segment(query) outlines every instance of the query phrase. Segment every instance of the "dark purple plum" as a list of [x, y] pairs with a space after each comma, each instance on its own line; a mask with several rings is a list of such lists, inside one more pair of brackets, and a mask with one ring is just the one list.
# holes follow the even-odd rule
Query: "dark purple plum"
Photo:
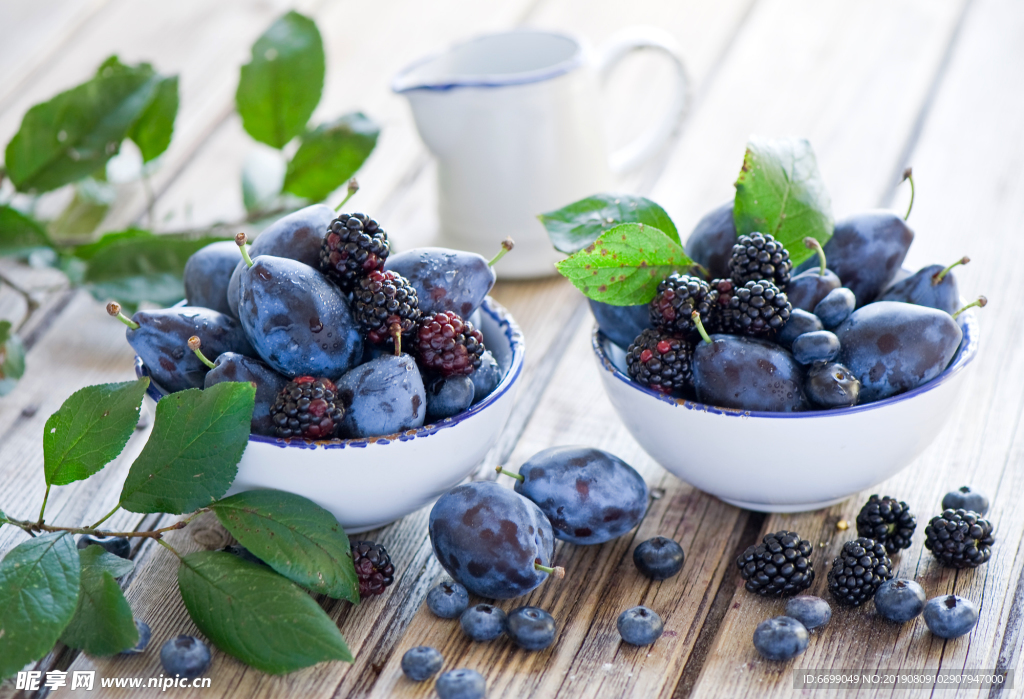
[[[486, 349], [480, 357], [480, 366], [476, 367], [470, 377], [474, 386], [473, 404], [478, 403], [491, 394], [501, 381], [503, 377], [501, 368], [490, 351]], [[474, 322], [474, 327], [478, 327]]]
[[649, 304], [644, 304], [628, 306], [617, 306], [588, 299], [591, 311], [601, 331], [613, 342], [623, 348], [627, 348], [642, 331], [651, 327], [649, 308]]
[[713, 279], [726, 278], [730, 276], [729, 263], [737, 236], [733, 215], [734, 201], [729, 201], [710, 211], [698, 222], [685, 243], [686, 254], [694, 261], [704, 267]]
[[744, 410], [787, 412], [806, 410], [808, 405], [804, 390], [804, 370], [787, 350], [771, 342], [749, 337], [716, 334], [696, 344], [692, 362], [694, 387], [701, 402], [720, 407]]
[[232, 274], [239, 262], [238, 248], [233, 241], [221, 241], [206, 246], [191, 255], [186, 263], [183, 274], [183, 281], [187, 303], [191, 306], [209, 308], [225, 314], [234, 315], [227, 298], [227, 290]]
[[804, 239], [805, 247], [815, 250], [818, 263], [817, 268], [807, 270], [792, 277], [784, 289], [793, 308], [812, 311], [817, 303], [823, 299], [828, 293], [842, 285], [839, 277], [826, 266], [826, 257], [821, 245], [816, 239], [809, 237]]
[[625, 534], [642, 520], [648, 506], [648, 489], [640, 474], [616, 456], [595, 448], [579, 446], [563, 446], [546, 449], [534, 455], [520, 467], [519, 474], [503, 471], [516, 479], [515, 491], [537, 504], [550, 521], [556, 538], [580, 545], [600, 544]]
[[791, 312], [789, 320], [775, 338], [779, 343], [785, 346], [790, 346], [797, 337], [805, 333], [820, 331], [824, 328], [820, 319], [811, 312], [801, 309], [795, 309]]
[[523, 595], [538, 587], [552, 572], [560, 577], [564, 570], [549, 567], [552, 560], [554, 537], [550, 523], [539, 507], [526, 498], [493, 482], [484, 481], [460, 485], [441, 496], [434, 505], [429, 516], [429, 534], [435, 556], [451, 577], [475, 594], [492, 599], [507, 599]]
[[837, 358], [861, 383], [860, 402], [871, 402], [912, 389], [933, 379], [946, 368], [960, 345], [962, 329], [948, 313], [917, 305], [888, 301], [882, 301], [867, 305], [855, 311], [835, 332], [843, 346]]
[[426, 414], [428, 419], [436, 420], [454, 416], [464, 411], [472, 404], [475, 390], [474, 384], [470, 376], [452, 376], [450, 377], [434, 377], [425, 384], [426, 398]]
[[960, 296], [957, 282], [952, 270], [956, 266], [970, 262], [967, 256], [948, 266], [932, 265], [923, 268], [911, 276], [897, 283], [884, 292], [877, 300], [909, 303], [937, 309], [953, 315], [960, 307]]
[[858, 402], [861, 384], [846, 367], [837, 363], [829, 363], [809, 368], [804, 386], [805, 392], [813, 404], [826, 409], [832, 408], [853, 406]]
[[208, 368], [188, 348], [188, 339], [193, 336], [200, 336], [211, 353], [235, 352], [254, 356], [254, 350], [239, 322], [229, 316], [210, 309], [187, 306], [148, 311], [139, 311], [130, 319], [122, 315], [119, 303], [109, 303], [107, 309], [109, 314], [118, 318], [128, 326], [126, 333], [127, 340], [145, 364], [153, 382], [170, 393], [191, 388], [203, 388]]
[[213, 363], [202, 354], [200, 338], [194, 337], [189, 340], [188, 346], [210, 369], [205, 378], [204, 389], [223, 382], [249, 382], [256, 388], [255, 403], [251, 424], [251, 433], [270, 436], [276, 433], [270, 414], [270, 409], [281, 391], [289, 382], [288, 378], [275, 371], [261, 360], [232, 352], [221, 353]]
[[408, 354], [399, 355], [387, 354], [348, 371], [336, 383], [338, 396], [345, 407], [342, 429], [347, 437], [361, 438], [387, 435], [423, 426], [425, 421], [427, 400], [422, 377], [414, 359]]
[[825, 329], [831, 330], [837, 327], [849, 317], [856, 307], [856, 299], [854, 294], [849, 288], [838, 288], [828, 293], [813, 309], [814, 314], [819, 317]]
[[817, 331], [800, 335], [793, 341], [791, 349], [793, 358], [800, 364], [809, 365], [821, 362], [828, 362], [835, 358], [840, 349], [840, 342], [834, 333], [827, 331]]

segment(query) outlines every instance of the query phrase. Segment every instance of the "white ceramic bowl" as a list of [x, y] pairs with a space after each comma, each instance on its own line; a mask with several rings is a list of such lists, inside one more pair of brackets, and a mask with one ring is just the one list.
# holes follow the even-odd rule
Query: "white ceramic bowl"
[[930, 382], [911, 391], [876, 402], [835, 410], [782, 413], [734, 410], [674, 399], [632, 382], [625, 372], [625, 351], [606, 338], [595, 326], [592, 342], [606, 393], [627, 429], [650, 456], [678, 478], [737, 507], [766, 512], [800, 512], [826, 507], [886, 480], [911, 463], [939, 434], [957, 403], [967, 369], [979, 350], [979, 327], [971, 310], [958, 317], [965, 335], [955, 356], [944, 372]]
[[[523, 365], [525, 346], [520, 329], [505, 308], [488, 296], [480, 310], [480, 328], [486, 345], [505, 374], [501, 382], [487, 398], [457, 416], [398, 434], [372, 438], [311, 442], [252, 435], [239, 465], [238, 473], [229, 494], [256, 489], [279, 489], [302, 495], [331, 511], [349, 534], [383, 526], [425, 506], [472, 473], [496, 441], [511, 411]], [[167, 392], [152, 383], [148, 394], [156, 401]], [[148, 373], [142, 361], [136, 357], [136, 371], [140, 376]]]

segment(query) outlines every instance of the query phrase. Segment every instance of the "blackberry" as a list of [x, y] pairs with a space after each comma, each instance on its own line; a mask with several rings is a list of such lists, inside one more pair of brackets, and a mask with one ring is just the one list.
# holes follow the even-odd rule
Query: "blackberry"
[[736, 286], [731, 279], [714, 279], [709, 284], [710, 289], [708, 297], [711, 310], [707, 324], [702, 320], [708, 333], [727, 333], [732, 332], [730, 321], [731, 316], [728, 309], [736, 288]]
[[729, 299], [728, 306], [721, 311], [721, 326], [725, 332], [753, 336], [771, 337], [783, 328], [791, 315], [792, 307], [786, 295], [770, 280], [749, 281], [742, 286], [734, 289]]
[[378, 344], [391, 340], [394, 344], [396, 356], [401, 353], [401, 335], [412, 333], [420, 314], [416, 289], [403, 277], [392, 271], [379, 271], [375, 270], [359, 280], [353, 292], [355, 314], [371, 343]]
[[740, 235], [733, 247], [729, 265], [731, 278], [739, 287], [750, 281], [756, 281], [764, 279], [771, 281], [780, 288], [785, 288], [790, 279], [793, 266], [788, 251], [772, 235], [755, 232], [748, 235]]
[[374, 271], [381, 271], [390, 251], [388, 236], [376, 221], [361, 213], [341, 214], [331, 222], [322, 243], [320, 255], [320, 270], [345, 291], [352, 291], [361, 278]]
[[335, 384], [328, 379], [309, 376], [299, 376], [284, 386], [270, 409], [270, 417], [276, 436], [283, 438], [298, 437], [309, 439], [330, 439], [338, 435], [344, 413], [343, 403], [337, 399]]
[[801, 539], [797, 533], [784, 531], [764, 536], [761, 544], [749, 546], [736, 560], [748, 591], [764, 596], [780, 597], [793, 595], [808, 588], [814, 580], [814, 571], [809, 557], [812, 551], [812, 547], [809, 541]]
[[394, 567], [384, 546], [370, 541], [355, 541], [351, 545], [355, 569], [359, 582], [359, 592], [361, 599], [382, 594], [386, 588], [394, 582]]
[[925, 545], [943, 565], [955, 568], [973, 568], [985, 563], [991, 558], [991, 547], [994, 542], [992, 523], [974, 512], [961, 509], [946, 509], [942, 514], [933, 518], [925, 528]]
[[629, 346], [626, 354], [627, 370], [631, 379], [658, 392], [677, 395], [692, 385], [692, 345], [682, 338], [662, 333], [654, 329], [645, 329]]
[[708, 283], [696, 277], [672, 273], [658, 285], [656, 295], [649, 305], [650, 324], [666, 333], [677, 335], [694, 335], [697, 331], [691, 316], [695, 309], [700, 313], [701, 323], [708, 323], [712, 309], [711, 301], [708, 297], [710, 290]]
[[838, 557], [834, 559], [828, 578], [829, 589], [836, 601], [849, 606], [857, 606], [872, 598], [881, 584], [893, 577], [892, 564], [883, 545], [870, 538], [859, 538], [845, 543]]
[[414, 348], [417, 353], [421, 367], [439, 373], [443, 376], [470, 375], [481, 363], [481, 356], [485, 350], [482, 335], [470, 322], [464, 320], [457, 314], [451, 311], [445, 311], [421, 316], [414, 334]]
[[888, 555], [910, 547], [912, 535], [916, 529], [916, 517], [910, 512], [906, 503], [887, 496], [871, 495], [868, 501], [862, 508], [856, 518], [857, 532], [859, 536], [873, 539], [884, 546]]

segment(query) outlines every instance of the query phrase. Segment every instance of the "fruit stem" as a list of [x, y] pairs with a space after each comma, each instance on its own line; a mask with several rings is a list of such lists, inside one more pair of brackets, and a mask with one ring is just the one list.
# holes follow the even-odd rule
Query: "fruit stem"
[[514, 473], [506, 469], [499, 465], [500, 466], [495, 467], [495, 471], [499, 474], [504, 474], [504, 475], [512, 477], [521, 482], [525, 482], [525, 478], [520, 474]]
[[121, 507], [119, 503], [109, 512], [103, 517], [95, 523], [90, 526], [89, 529], [97, 529], [102, 523], [106, 521], [116, 513]]
[[564, 568], [560, 566], [550, 567], [535, 562], [535, 569], [552, 575], [557, 579], [563, 579], [565, 575]]
[[205, 356], [201, 350], [201, 339], [197, 336], [191, 336], [187, 342], [188, 348], [198, 357], [201, 362], [211, 369], [216, 368], [216, 365]]
[[712, 342], [701, 321], [699, 312], [695, 310], [691, 313], [691, 317], [696, 327], [704, 342], [711, 344]]
[[952, 315], [955, 320], [960, 314], [969, 309], [973, 307], [983, 307], [987, 305], [987, 298], [984, 296], [980, 296], [977, 300], [965, 306]]
[[235, 241], [239, 248], [242, 256], [248, 267], [251, 268], [254, 264], [250, 256], [246, 247], [247, 238], [244, 232], [239, 232], [235, 237]]
[[932, 284], [936, 285], [942, 282], [944, 278], [951, 270], [957, 266], [969, 263], [971, 258], [965, 256], [959, 260], [958, 260], [934, 275], [932, 278]]
[[394, 355], [399, 357], [401, 354], [401, 327], [399, 323], [394, 323], [388, 328], [393, 339], [395, 348]]
[[819, 259], [820, 265], [819, 275], [823, 277], [826, 273], [826, 257], [823, 248], [818, 240], [811, 237], [807, 237], [803, 240], [805, 247], [814, 249]]
[[488, 262], [488, 266], [492, 267], [506, 254], [514, 248], [514, 241], [508, 236], [501, 244], [501, 249], [494, 258], [493, 258]]
[[347, 195], [337, 207], [334, 208], [335, 212], [339, 212], [346, 203], [358, 192], [359, 188], [358, 182], [354, 177], [348, 182]]
[[39, 515], [38, 521], [38, 525], [42, 527], [44, 520], [44, 515], [47, 503], [51, 488], [49, 483], [46, 488]]
[[912, 167], [905, 168], [902, 181], [910, 181], [911, 195], [907, 211], [904, 217], [905, 222], [909, 217], [914, 203], [915, 189], [912, 173]]
[[121, 312], [121, 305], [116, 302], [111, 302], [107, 304], [106, 309], [109, 315], [117, 318], [127, 326], [133, 330], [137, 330], [141, 327], [138, 323], [129, 318]]

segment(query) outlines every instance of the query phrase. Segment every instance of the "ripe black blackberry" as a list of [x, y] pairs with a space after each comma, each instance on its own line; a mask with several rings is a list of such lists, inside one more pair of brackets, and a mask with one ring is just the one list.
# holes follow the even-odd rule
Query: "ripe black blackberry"
[[731, 314], [729, 310], [730, 303], [737, 287], [731, 279], [714, 279], [709, 284], [710, 289], [708, 299], [711, 310], [707, 324], [702, 320], [708, 333], [733, 333], [731, 326]]
[[344, 411], [341, 401], [336, 399], [336, 387], [329, 379], [309, 376], [301, 376], [295, 378], [282, 389], [270, 409], [270, 415], [276, 435], [283, 438], [299, 437], [309, 439], [330, 439], [336, 437], [339, 431]]
[[772, 235], [755, 232], [748, 235], [740, 235], [734, 245], [729, 263], [731, 279], [740, 287], [748, 282], [766, 279], [777, 285], [780, 289], [784, 289], [790, 279], [793, 266], [788, 251]]
[[420, 316], [417, 293], [415, 289], [404, 277], [393, 271], [379, 271], [375, 270], [359, 280], [353, 292], [353, 299], [356, 316], [371, 342], [378, 344], [391, 340], [395, 343], [395, 355], [401, 354], [401, 335], [408, 334], [413, 331]]
[[775, 284], [768, 280], [746, 282], [742, 287], [734, 288], [727, 307], [721, 311], [719, 323], [725, 332], [752, 336], [771, 337], [783, 328], [791, 315], [792, 307], [785, 293], [781, 292]]
[[835, 558], [828, 576], [828, 584], [830, 592], [837, 601], [847, 606], [857, 606], [872, 598], [880, 585], [893, 577], [892, 564], [883, 545], [870, 538], [859, 538], [845, 543], [839, 557]]
[[782, 531], [764, 536], [761, 544], [749, 546], [736, 560], [747, 590], [765, 596], [781, 597], [793, 595], [810, 587], [814, 579], [814, 570], [809, 557], [813, 549], [809, 541], [801, 539], [796, 532]]
[[943, 565], [955, 568], [973, 568], [987, 562], [991, 556], [991, 548], [994, 543], [993, 526], [989, 521], [972, 511], [947, 509], [940, 515], [933, 518], [925, 528], [925, 545]]
[[633, 380], [654, 390], [667, 394], [678, 395], [692, 385], [692, 345], [685, 339], [648, 328], [643, 331], [628, 348], [626, 356], [628, 374]]
[[888, 555], [910, 547], [912, 535], [916, 529], [916, 518], [910, 511], [906, 503], [887, 496], [872, 495], [856, 517], [857, 532], [859, 536], [873, 539], [884, 546]]
[[422, 369], [436, 372], [446, 377], [457, 375], [470, 375], [481, 363], [481, 355], [485, 351], [482, 335], [470, 322], [464, 320], [457, 314], [451, 311], [446, 311], [421, 316], [413, 336], [413, 345]]
[[376, 221], [361, 213], [341, 214], [329, 226], [323, 241], [320, 254], [320, 270], [345, 291], [352, 291], [360, 279], [371, 272], [382, 270], [390, 249], [387, 234]]
[[649, 305], [649, 313], [651, 322], [654, 327], [668, 334], [686, 336], [695, 335], [697, 331], [691, 316], [694, 309], [700, 312], [701, 323], [707, 323], [711, 312], [711, 304], [708, 296], [710, 289], [708, 283], [696, 277], [673, 273], [658, 284], [657, 293]]
[[394, 567], [384, 546], [370, 541], [355, 541], [351, 545], [356, 573], [359, 581], [359, 592], [361, 598], [383, 594], [386, 587], [391, 585], [394, 580]]

